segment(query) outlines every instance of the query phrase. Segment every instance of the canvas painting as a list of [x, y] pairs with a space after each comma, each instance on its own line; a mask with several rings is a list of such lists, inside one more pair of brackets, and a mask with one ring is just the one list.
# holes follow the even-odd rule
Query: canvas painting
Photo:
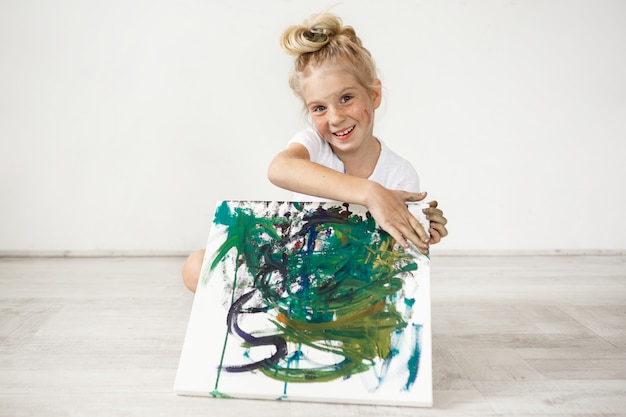
[[[258, 201], [220, 201], [217, 205], [199, 283], [195, 296], [174, 387], [177, 394], [210, 396], [218, 398], [240, 398], [411, 406], [432, 406], [432, 364], [429, 269], [429, 257], [412, 248], [405, 250], [389, 235], [379, 228], [364, 207], [343, 203], [313, 203]], [[408, 206], [428, 230], [427, 221], [421, 213], [422, 204]]]

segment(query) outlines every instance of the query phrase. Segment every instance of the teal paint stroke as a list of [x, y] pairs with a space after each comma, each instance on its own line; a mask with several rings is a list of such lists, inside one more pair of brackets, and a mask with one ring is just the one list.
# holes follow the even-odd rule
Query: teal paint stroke
[[[260, 372], [269, 377], [286, 383], [307, 382], [322, 382], [351, 376], [374, 368], [378, 364], [384, 371], [398, 355], [399, 349], [409, 341], [411, 352], [406, 365], [408, 376], [402, 385], [408, 391], [417, 378], [421, 345], [419, 328], [410, 321], [415, 300], [402, 297], [403, 277], [419, 268], [414, 258], [403, 251], [387, 233], [377, 228], [374, 220], [369, 215], [361, 216], [350, 211], [348, 205], [315, 207], [300, 205], [273, 207], [265, 203], [241, 203], [224, 201], [216, 210], [214, 224], [225, 231], [225, 239], [210, 261], [212, 271], [233, 256], [237, 267], [244, 266], [251, 279], [242, 285], [257, 292], [261, 304], [244, 300], [241, 310], [230, 312], [229, 322], [237, 323], [236, 315], [268, 313], [268, 321], [274, 329], [271, 336], [286, 342], [293, 348], [283, 358], [226, 366], [220, 362], [219, 367], [230, 372]], [[311, 349], [341, 359], [318, 364], [305, 354]], [[253, 348], [260, 337], [232, 328], [243, 339], [241, 346], [246, 349]], [[233, 305], [238, 284], [235, 277], [230, 289]], [[263, 329], [263, 339], [267, 339], [267, 329]], [[380, 375], [381, 381], [387, 376], [383, 371]]]

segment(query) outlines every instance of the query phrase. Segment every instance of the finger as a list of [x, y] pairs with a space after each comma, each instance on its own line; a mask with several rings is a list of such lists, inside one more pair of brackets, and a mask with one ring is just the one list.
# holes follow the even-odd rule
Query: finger
[[[409, 226], [404, 226], [399, 230], [404, 242], [407, 242], [406, 246], [403, 245], [404, 248], [408, 247], [408, 240], [412, 243], [422, 252], [428, 249], [428, 243], [425, 239], [420, 237], [413, 227]], [[423, 231], [422, 229], [422, 233], [426, 233]]]
[[435, 223], [443, 225], [446, 225], [448, 222], [446, 218], [441, 215], [427, 215], [426, 218], [430, 223]]
[[422, 210], [422, 212], [428, 216], [428, 215], [433, 216], [443, 216], [443, 212], [439, 209], [433, 207], [429, 207]]
[[436, 244], [440, 242], [441, 240], [441, 236], [437, 230], [434, 228], [432, 226], [429, 230], [431, 238], [429, 242], [427, 243], [432, 244]]
[[427, 192], [413, 193], [409, 193], [407, 192], [405, 197], [404, 200], [406, 202], [414, 202], [421, 201], [427, 196]]
[[[430, 229], [434, 230], [439, 234], [440, 238], [442, 238], [448, 235], [448, 233], [447, 229], [443, 224], [437, 223], [432, 223], [431, 222]], [[431, 234], [432, 236], [432, 231]]]
[[[428, 254], [429, 250], [430, 242], [425, 242], [421, 240], [418, 238], [410, 238], [411, 243], [422, 253], [424, 254]], [[409, 245], [407, 243], [406, 249]]]
[[403, 235], [397, 228], [390, 226], [380, 226], [382, 230], [383, 230], [389, 234], [399, 245], [406, 249], [409, 245], [407, 240]]
[[409, 223], [413, 231], [418, 235], [419, 239], [423, 242], [427, 242], [430, 238], [429, 234], [428, 233], [417, 219], [411, 215], [409, 219]]
[[429, 244], [430, 238], [420, 223], [413, 219], [414, 220], [409, 222], [409, 227], [404, 228], [404, 237], [410, 241], [423, 253], [428, 253], [429, 248]]
[[428, 203], [430, 207], [434, 208], [438, 207], [438, 202], [435, 200], [433, 200]]
[[430, 222], [439, 223], [443, 224], [443, 225], [447, 224], [447, 219], [443, 216], [443, 212], [441, 210], [434, 208], [428, 208], [421, 211], [426, 215], [426, 219], [430, 221]]

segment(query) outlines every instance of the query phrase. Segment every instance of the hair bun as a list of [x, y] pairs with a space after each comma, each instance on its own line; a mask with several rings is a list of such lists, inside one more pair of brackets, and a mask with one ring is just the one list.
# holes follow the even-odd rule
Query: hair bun
[[291, 26], [284, 31], [281, 37], [280, 43], [282, 48], [289, 54], [295, 56], [318, 51], [331, 41], [332, 38], [342, 32], [342, 22], [340, 18], [334, 15], [327, 13], [317, 15], [313, 16], [310, 20], [306, 21], [301, 25]]
[[343, 25], [342, 20], [337, 16], [326, 12], [314, 16], [300, 25], [292, 26], [286, 29], [281, 36], [280, 44], [284, 51], [295, 58], [293, 71], [289, 79], [289, 84], [295, 94], [302, 98], [301, 77], [309, 66], [313, 68], [326, 64], [342, 64], [351, 71], [360, 84], [367, 89], [372, 90], [377, 89], [377, 72], [375, 64], [369, 52], [362, 44], [353, 27]]

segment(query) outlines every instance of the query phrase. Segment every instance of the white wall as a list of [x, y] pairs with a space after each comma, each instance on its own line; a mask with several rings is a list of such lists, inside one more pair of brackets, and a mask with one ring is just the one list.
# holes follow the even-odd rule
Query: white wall
[[[111, 0], [22, 0], [0, 2], [0, 253], [33, 252], [183, 252], [205, 245], [216, 199], [288, 199], [291, 194], [273, 187], [264, 176], [269, 160], [303, 124], [299, 103], [286, 85], [291, 60], [277, 46], [283, 28], [338, 2], [331, 0], [314, 2], [277, 0], [199, 1]], [[449, 221], [450, 235], [437, 250], [462, 251], [623, 251], [626, 247], [626, 162], [626, 2], [621, 0], [415, 1], [346, 0], [333, 9], [355, 28], [378, 62], [386, 92], [385, 106], [377, 115], [377, 133], [390, 147], [409, 158], [420, 172], [424, 189], [441, 202]]]

